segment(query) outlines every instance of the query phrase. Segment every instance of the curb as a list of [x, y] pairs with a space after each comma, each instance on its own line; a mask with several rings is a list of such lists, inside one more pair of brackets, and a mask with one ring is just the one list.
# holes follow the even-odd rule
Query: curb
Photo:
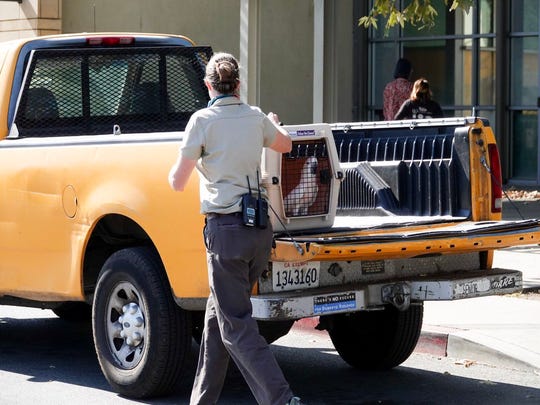
[[457, 330], [457, 329], [424, 325], [421, 332], [418, 342], [415, 348], [414, 352], [419, 353], [442, 357], [448, 357], [448, 342], [450, 333]]
[[[455, 331], [459, 331], [459, 329], [448, 328], [442, 327], [431, 326], [423, 328], [416, 347], [414, 351], [418, 353], [428, 354], [432, 355], [445, 357], [447, 356], [448, 338], [449, 334]], [[312, 317], [310, 318], [303, 318], [294, 322], [294, 328], [309, 333], [327, 333], [323, 331], [315, 329], [319, 322], [319, 317]]]
[[[488, 364], [494, 366], [499, 366], [526, 371], [540, 371], [538, 367], [520, 356], [515, 356], [505, 353], [504, 349], [498, 348], [483, 341], [482, 337], [476, 336], [476, 332], [465, 329], [452, 328], [440, 326], [424, 325], [421, 332], [418, 342], [413, 353], [425, 354], [440, 357], [446, 357], [455, 359], [461, 362], [467, 367], [472, 364], [477, 363]], [[294, 328], [305, 333], [327, 334], [314, 328], [320, 323], [318, 317], [300, 319], [294, 323]]]
[[488, 364], [492, 366], [503, 367], [519, 370], [528, 371], [538, 371], [537, 367], [522, 358], [524, 356], [512, 355], [506, 353], [503, 347], [497, 348], [495, 344], [483, 343], [486, 339], [476, 333], [476, 332], [464, 329], [454, 329], [427, 325], [422, 330], [415, 352], [418, 353], [451, 358], [456, 360], [467, 367], [475, 363]]
[[316, 317], [304, 318], [297, 320], [293, 323], [292, 330], [295, 330], [301, 333], [309, 334], [314, 335], [319, 335], [325, 337], [329, 337], [326, 330], [321, 330], [315, 329], [319, 323], [319, 318], [317, 315]]

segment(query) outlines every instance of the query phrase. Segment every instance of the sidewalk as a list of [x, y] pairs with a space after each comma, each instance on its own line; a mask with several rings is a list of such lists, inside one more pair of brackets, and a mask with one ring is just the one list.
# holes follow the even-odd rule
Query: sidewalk
[[[527, 299], [526, 295], [484, 297], [450, 302], [425, 302], [424, 319], [422, 334], [416, 349], [417, 352], [449, 357], [460, 360], [478, 362], [524, 370], [540, 370], [540, 293], [534, 298]], [[511, 250], [503, 250], [495, 252], [494, 267], [517, 269], [523, 272], [525, 285], [529, 288], [540, 287], [540, 270], [537, 264], [540, 260], [540, 249], [536, 246], [529, 249]]]
[[[504, 366], [524, 370], [540, 370], [540, 248], [537, 244], [500, 250], [495, 252], [493, 267], [519, 270], [523, 272], [524, 291], [538, 291], [538, 294], [528, 294], [479, 298], [448, 302], [425, 302], [424, 320], [422, 332], [416, 351], [454, 358], [465, 361], [474, 361], [499, 366]], [[518, 220], [524, 218], [540, 218], [540, 201], [517, 201], [512, 205], [507, 202], [503, 205], [504, 220]]]

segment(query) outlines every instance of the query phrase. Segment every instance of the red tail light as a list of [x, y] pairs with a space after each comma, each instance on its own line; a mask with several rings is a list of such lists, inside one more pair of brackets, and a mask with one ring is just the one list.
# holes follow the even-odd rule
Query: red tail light
[[502, 177], [500, 161], [499, 153], [496, 144], [489, 144], [488, 147], [489, 158], [491, 174], [492, 174], [491, 185], [491, 211], [496, 213], [502, 211]]
[[128, 45], [134, 43], [134, 37], [90, 37], [86, 39], [88, 45], [96, 46], [100, 45], [105, 46]]

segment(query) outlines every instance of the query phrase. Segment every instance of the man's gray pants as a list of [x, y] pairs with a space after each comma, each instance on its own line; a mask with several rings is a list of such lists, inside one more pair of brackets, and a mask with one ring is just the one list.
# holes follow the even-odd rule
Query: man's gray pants
[[293, 395], [289, 386], [265, 339], [259, 335], [257, 323], [252, 317], [252, 308], [250, 299], [252, 287], [263, 271], [267, 269], [273, 234], [271, 227], [264, 229], [244, 226], [240, 215], [225, 215], [208, 218], [204, 233], [207, 252], [210, 293], [207, 304], [198, 364], [193, 387], [190, 404], [216, 404], [222, 390], [230, 356], [245, 379], [259, 405], [284, 405]]

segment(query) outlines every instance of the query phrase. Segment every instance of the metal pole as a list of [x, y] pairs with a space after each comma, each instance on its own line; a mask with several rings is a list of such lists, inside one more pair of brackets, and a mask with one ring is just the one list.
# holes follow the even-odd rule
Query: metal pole
[[260, 32], [259, 28], [260, 10], [260, 0], [241, 0], [240, 11], [240, 52], [241, 82], [240, 93], [241, 99], [249, 104], [256, 105], [260, 104], [260, 43]]
[[313, 23], [314, 27], [314, 39], [313, 62], [313, 122], [316, 123], [323, 122], [324, 98], [324, 16], [324, 10], [325, 0], [314, 0], [314, 19]]

